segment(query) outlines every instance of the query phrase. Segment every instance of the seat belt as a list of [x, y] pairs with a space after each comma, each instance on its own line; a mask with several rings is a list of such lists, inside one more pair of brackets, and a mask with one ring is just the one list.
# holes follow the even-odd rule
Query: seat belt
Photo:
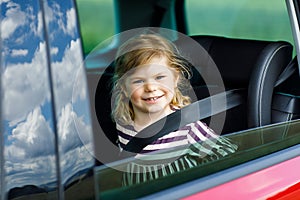
[[276, 82], [275, 83], [275, 87], [276, 87], [286, 80], [289, 77], [295, 72], [298, 67], [298, 62], [297, 64], [296, 56], [295, 58], [291, 60], [291, 61], [288, 65], [279, 76]]
[[208, 117], [217, 114], [235, 107], [239, 105], [244, 101], [240, 93], [244, 89], [234, 89], [217, 94], [198, 101], [191, 104], [181, 109], [176, 111], [143, 129], [143, 130], [138, 133], [124, 146], [125, 154], [132, 153], [137, 153], [141, 152], [144, 147], [161, 137], [171, 132], [175, 131], [188, 124]]

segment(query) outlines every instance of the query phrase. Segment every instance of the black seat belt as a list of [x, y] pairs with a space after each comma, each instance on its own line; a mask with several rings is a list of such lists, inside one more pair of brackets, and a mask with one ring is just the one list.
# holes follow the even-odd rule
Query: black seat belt
[[291, 61], [288, 65], [279, 76], [275, 84], [275, 88], [276, 87], [286, 80], [289, 77], [295, 72], [298, 67], [298, 62], [297, 64], [296, 56], [295, 58], [291, 60]]
[[241, 89], [234, 89], [236, 90], [231, 90], [220, 93], [206, 98], [198, 101], [187, 106], [152, 124], [141, 131], [134, 136], [127, 144], [123, 149], [127, 152], [137, 153], [141, 152], [144, 147], [161, 137], [182, 127], [188, 124], [208, 117], [222, 112], [228, 110], [241, 104], [243, 100], [240, 94]]

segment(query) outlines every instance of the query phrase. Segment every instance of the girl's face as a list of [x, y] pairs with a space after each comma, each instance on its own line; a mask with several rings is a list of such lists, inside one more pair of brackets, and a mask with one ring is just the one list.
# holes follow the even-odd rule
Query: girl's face
[[166, 58], [152, 58], [149, 63], [138, 67], [134, 69], [134, 72], [127, 77], [125, 83], [125, 94], [129, 97], [132, 104], [135, 117], [143, 116], [139, 114], [151, 114], [166, 115], [172, 112], [170, 104], [174, 96], [175, 90], [177, 86], [178, 77], [173, 69], [169, 67]]

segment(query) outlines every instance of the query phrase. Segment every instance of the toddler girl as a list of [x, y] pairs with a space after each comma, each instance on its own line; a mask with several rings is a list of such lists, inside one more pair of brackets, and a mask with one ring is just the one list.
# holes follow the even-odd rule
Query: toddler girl
[[[128, 40], [119, 48], [115, 62], [114, 87], [113, 93], [114, 101], [114, 105], [112, 109], [112, 116], [116, 123], [116, 127], [118, 131], [119, 144], [121, 149], [140, 131], [151, 124], [185, 106], [191, 103], [190, 97], [183, 95], [182, 89], [190, 87], [188, 80], [192, 75], [190, 66], [186, 59], [182, 57], [174, 44], [165, 38], [157, 34], [142, 34]], [[142, 151], [135, 156], [139, 161], [130, 163], [123, 177], [123, 185], [129, 185], [139, 183], [165, 176], [186, 169], [194, 167], [202, 163], [210, 160], [214, 160], [232, 153], [236, 150], [237, 146], [229, 142], [226, 138], [218, 136], [208, 127], [200, 121], [196, 121], [186, 125], [178, 130], [171, 132], [159, 138], [150, 144], [144, 147]]]

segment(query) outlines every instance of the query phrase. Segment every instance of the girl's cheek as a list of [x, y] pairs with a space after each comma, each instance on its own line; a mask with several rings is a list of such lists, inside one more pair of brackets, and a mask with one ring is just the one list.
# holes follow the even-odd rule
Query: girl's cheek
[[170, 82], [164, 82], [166, 83], [162, 84], [163, 87], [168, 90], [174, 90], [176, 86], [174, 83]]
[[138, 93], [141, 93], [141, 87], [139, 86], [132, 86], [128, 91], [128, 93], [132, 99], [132, 95], [133, 96], [135, 97], [141, 95]]
[[137, 87], [133, 85], [132, 85], [129, 90], [130, 94], [134, 93], [135, 92], [138, 90], [138, 87]]
[[132, 102], [138, 102], [139, 98], [140, 100], [141, 95], [137, 92], [133, 92], [132, 94], [131, 92], [130, 99]]

